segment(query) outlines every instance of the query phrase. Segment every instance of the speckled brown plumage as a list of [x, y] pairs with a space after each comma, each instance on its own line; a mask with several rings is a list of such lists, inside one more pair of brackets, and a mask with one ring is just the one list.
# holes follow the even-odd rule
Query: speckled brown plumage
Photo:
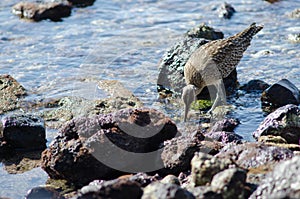
[[[191, 92], [187, 92], [187, 89], [192, 89], [191, 86], [195, 86], [195, 95], [199, 94], [203, 88], [207, 85], [213, 85], [220, 84], [218, 81], [228, 76], [234, 69], [238, 64], [247, 48], [250, 46], [250, 43], [254, 35], [260, 31], [264, 27], [258, 26], [254, 23], [247, 28], [243, 31], [235, 35], [225, 39], [218, 40], [212, 41], [202, 46], [195, 51], [191, 56], [187, 62], [184, 68], [184, 73], [186, 84], [189, 86], [183, 90], [183, 99], [187, 108], [187, 103], [184, 95]], [[214, 108], [215, 104], [211, 107]]]

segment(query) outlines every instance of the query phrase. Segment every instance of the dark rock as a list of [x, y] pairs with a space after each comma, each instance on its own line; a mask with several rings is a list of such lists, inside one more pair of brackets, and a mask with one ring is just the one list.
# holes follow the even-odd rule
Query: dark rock
[[112, 179], [125, 173], [148, 171], [153, 171], [162, 168], [162, 163], [156, 161], [160, 158], [159, 146], [166, 140], [173, 138], [177, 133], [176, 125], [168, 118], [161, 113], [153, 109], [142, 108], [140, 109], [125, 109], [111, 114], [96, 116], [89, 118], [77, 118], [67, 123], [65, 127], [60, 130], [58, 135], [47, 150], [43, 151], [42, 162], [42, 168], [48, 173], [50, 177], [55, 179], [60, 178], [68, 180], [70, 182], [86, 184], [95, 179]]
[[27, 150], [37, 150], [46, 148], [46, 137], [45, 133], [44, 120], [38, 116], [34, 115], [26, 114], [13, 114], [6, 117], [2, 119], [3, 127], [3, 139], [14, 148], [22, 149]]
[[236, 11], [235, 10], [231, 5], [225, 2], [225, 3], [222, 4], [218, 10], [219, 16], [221, 18], [230, 19]]
[[0, 75], [0, 114], [2, 114], [5, 112], [10, 111], [16, 109], [20, 107], [20, 98], [25, 95], [26, 95], [26, 92], [23, 86], [18, 83], [14, 78], [9, 75]]
[[269, 2], [269, 3], [273, 3], [281, 1], [279, 0], [263, 0]]
[[0, 140], [0, 158], [7, 158], [13, 155], [14, 153], [15, 152], [13, 147], [5, 141], [4, 142], [3, 137], [1, 137]]
[[296, 156], [291, 159], [282, 162], [275, 166], [274, 170], [270, 173], [269, 173], [256, 190], [250, 197], [252, 199], [259, 198], [263, 199], [276, 198], [300, 198], [300, 180], [299, 175], [300, 169], [299, 164], [300, 166], [300, 156]]
[[196, 186], [198, 187], [193, 187], [188, 189], [188, 191], [189, 191], [198, 199], [223, 199], [222, 195], [219, 193], [214, 192], [210, 186]]
[[71, 5], [78, 7], [83, 7], [92, 6], [96, 0], [69, 0], [67, 1], [71, 3]]
[[229, 168], [230, 165], [234, 165], [232, 161], [229, 159], [220, 159], [205, 153], [196, 153], [192, 160], [191, 164], [192, 166], [192, 180], [195, 186], [200, 186], [205, 185], [208, 183], [210, 183], [214, 175], [225, 169]]
[[263, 165], [272, 164], [283, 160], [288, 159], [293, 157], [293, 153], [291, 150], [283, 148], [272, 146], [268, 146], [264, 144], [260, 143], [243, 143], [245, 144], [236, 145], [232, 145], [227, 148], [225, 147], [215, 156], [219, 158], [231, 159], [233, 160], [235, 164], [242, 168], [246, 168], [247, 169], [259, 167]]
[[25, 197], [25, 199], [66, 199], [61, 194], [54, 189], [53, 188], [45, 187], [37, 187], [28, 191], [28, 192]]
[[240, 87], [240, 89], [246, 91], [248, 93], [252, 92], [256, 92], [258, 91], [260, 92], [266, 90], [269, 86], [270, 88], [270, 85], [261, 80], [250, 80], [248, 83]]
[[49, 19], [53, 21], [61, 21], [61, 19], [65, 17], [69, 17], [71, 15], [71, 11], [72, 7], [68, 4], [52, 2], [47, 3], [21, 2], [20, 2], [15, 5], [14, 5], [12, 9], [12, 13], [20, 17], [21, 18], [23, 18], [35, 21], [39, 21], [47, 19]]
[[201, 38], [209, 40], [213, 40], [222, 39], [224, 38], [224, 34], [220, 31], [213, 29], [215, 28], [210, 27], [203, 23], [198, 26], [196, 26], [188, 31], [187, 32], [185, 35], [186, 37], [195, 38]]
[[240, 123], [237, 119], [231, 118], [225, 118], [225, 119], [215, 122], [211, 128], [210, 127], [209, 132], [215, 132], [222, 131], [233, 132], [234, 130]]
[[215, 132], [210, 132], [205, 134], [205, 136], [211, 138], [215, 140], [223, 143], [224, 144], [232, 142], [240, 144], [242, 141], [243, 137], [233, 132], [219, 131]]
[[211, 187], [213, 191], [217, 193], [221, 193], [223, 198], [225, 199], [240, 198], [248, 198], [249, 194], [245, 188], [247, 187], [246, 185], [246, 181], [247, 173], [245, 170], [238, 168], [230, 168], [215, 174], [211, 182]]
[[[223, 33], [216, 31], [212, 28], [203, 24], [198, 27], [193, 28], [187, 33], [185, 38], [178, 42], [172, 47], [166, 51], [159, 65], [159, 74], [157, 83], [159, 88], [158, 93], [165, 88], [169, 89], [173, 91], [177, 94], [181, 94], [182, 89], [185, 85], [184, 74], [184, 67], [191, 54], [202, 45], [207, 43], [208, 41], [202, 38], [210, 39], [214, 40], [223, 38]], [[232, 93], [235, 89], [237, 85], [237, 74], [235, 69], [228, 77], [224, 79], [224, 84], [227, 92]], [[207, 87], [200, 93], [203, 93], [199, 96], [204, 96], [206, 100], [209, 96]]]
[[117, 180], [105, 181], [98, 183], [92, 183], [89, 185], [83, 187], [74, 198], [75, 199], [87, 199], [91, 198], [104, 199], [108, 198], [119, 199], [140, 199], [143, 193], [143, 191], [140, 185], [136, 182], [125, 179], [115, 179]]
[[177, 137], [165, 142], [163, 147], [163, 151], [161, 155], [162, 160], [164, 165], [163, 169], [158, 172], [163, 175], [170, 174], [177, 175], [181, 172], [190, 170], [191, 166], [191, 161], [194, 156], [194, 153], [197, 152], [214, 153], [215, 148], [208, 143], [213, 143], [209, 141], [204, 141], [205, 137], [201, 133], [195, 132], [195, 133], [188, 135], [181, 136]]
[[275, 111], [267, 116], [254, 133], [253, 131], [253, 136], [256, 140], [257, 139], [261, 136], [270, 135], [276, 136], [280, 136], [288, 142], [286, 143], [299, 144], [300, 140], [300, 111], [298, 107], [298, 106], [290, 104], [279, 108]]
[[288, 80], [286, 79], [282, 79], [276, 83], [271, 86], [263, 92], [261, 98], [262, 104], [262, 108], [267, 111], [270, 110], [268, 109], [273, 110], [280, 107], [288, 104], [292, 104], [299, 105], [299, 91], [297, 87]]
[[152, 198], [159, 199], [195, 199], [195, 198], [191, 193], [186, 190], [175, 184], [168, 184], [157, 182], [153, 182], [155, 183], [152, 183], [146, 187], [145, 186], [143, 197], [142, 195], [142, 199], [154, 199]]

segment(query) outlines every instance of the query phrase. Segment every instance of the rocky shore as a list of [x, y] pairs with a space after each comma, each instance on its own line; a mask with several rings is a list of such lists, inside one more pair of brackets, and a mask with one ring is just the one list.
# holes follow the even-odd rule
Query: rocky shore
[[[28, 191], [26, 198], [63, 198], [81, 199], [90, 198], [135, 199], [197, 199], [266, 198], [300, 198], [300, 180], [298, 176], [300, 161], [300, 91], [290, 80], [283, 79], [271, 85], [261, 80], [254, 79], [243, 85], [239, 85], [236, 69], [224, 81], [226, 92], [232, 99], [239, 93], [258, 93], [261, 97], [262, 112], [267, 116], [252, 134], [255, 142], [248, 142], [234, 130], [240, 124], [239, 119], [217, 110], [212, 114], [213, 119], [202, 113], [210, 104], [200, 107], [194, 106], [195, 111], [199, 112], [199, 125], [189, 122], [183, 127], [182, 123], [176, 122], [160, 110], [144, 107], [142, 101], [116, 80], [99, 81], [98, 86], [110, 96], [104, 99], [88, 100], [80, 97], [68, 96], [58, 99], [45, 99], [41, 102], [26, 102], [27, 90], [10, 75], [0, 75], [0, 111], [2, 115], [0, 145], [0, 156], [8, 173], [21, 173], [40, 166], [50, 177], [45, 186], [35, 187]], [[190, 56], [196, 49], [212, 40], [222, 39], [225, 35], [204, 23], [187, 31], [178, 42], [166, 50], [158, 66], [159, 71], [157, 89], [160, 98], [179, 98], [185, 84], [183, 70], [185, 64]], [[70, 15], [73, 6], [83, 7], [92, 5], [94, 1], [75, 1], [69, 0], [46, 4], [20, 2], [13, 7], [13, 14], [36, 21], [47, 19], [58, 21]], [[221, 18], [230, 19], [236, 11], [230, 4], [225, 3], [218, 10]], [[212, 98], [206, 88], [197, 97], [199, 104]], [[48, 129], [56, 129], [56, 134], [53, 140], [47, 144], [46, 133]], [[299, 17], [299, 12], [294, 11], [292, 17]], [[222, 118], [214, 116], [222, 114]]]

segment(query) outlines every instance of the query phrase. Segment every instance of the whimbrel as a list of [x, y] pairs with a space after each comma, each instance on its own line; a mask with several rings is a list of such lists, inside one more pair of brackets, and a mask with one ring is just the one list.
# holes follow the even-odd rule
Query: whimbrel
[[201, 93], [203, 88], [208, 85], [214, 85], [217, 90], [216, 98], [211, 108], [207, 113], [211, 113], [223, 95], [222, 83], [222, 79], [228, 76], [235, 68], [238, 64], [251, 41], [254, 35], [260, 31], [264, 26], [258, 26], [254, 23], [247, 28], [241, 32], [235, 35], [225, 39], [211, 41], [204, 45], [198, 48], [191, 56], [187, 62], [184, 68], [184, 72], [185, 80], [187, 85], [183, 89], [182, 95], [182, 99], [184, 103], [184, 121], [186, 121], [188, 112], [190, 107], [191, 103], [196, 100], [196, 96]]

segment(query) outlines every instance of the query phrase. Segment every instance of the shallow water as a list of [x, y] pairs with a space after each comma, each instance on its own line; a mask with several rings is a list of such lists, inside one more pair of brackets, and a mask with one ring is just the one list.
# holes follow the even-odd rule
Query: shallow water
[[[36, 23], [20, 20], [10, 12], [11, 8], [19, 0], [1, 0], [0, 5], [0, 68], [1, 74], [8, 73], [18, 80], [30, 93], [27, 100], [50, 98], [72, 95], [80, 96], [92, 99], [105, 97], [104, 92], [98, 92], [96, 88], [97, 81], [101, 79], [116, 79], [120, 81], [144, 101], [146, 105], [158, 108], [170, 116], [176, 115], [174, 109], [156, 103], [156, 83], [158, 62], [167, 48], [171, 46], [189, 29], [203, 22], [224, 32], [225, 37], [232, 35], [242, 30], [254, 21], [260, 24], [264, 24], [264, 28], [253, 40], [252, 44], [245, 54], [237, 69], [239, 82], [243, 84], [253, 79], [260, 79], [272, 84], [282, 78], [287, 78], [300, 88], [300, 70], [299, 63], [300, 55], [298, 50], [300, 44], [290, 42], [287, 38], [289, 33], [300, 33], [300, 19], [289, 19], [288, 14], [296, 8], [300, 8], [300, 0], [287, 0], [273, 4], [260, 0], [230, 0], [237, 12], [230, 20], [220, 19], [216, 10], [223, 1], [143, 0], [125, 0], [103, 1], [99, 0], [91, 7], [73, 9], [72, 16], [57, 23], [46, 21]], [[262, 120], [263, 116], [260, 107], [260, 96], [256, 94], [242, 94], [239, 98], [229, 100], [236, 103], [232, 115], [240, 119], [241, 125], [235, 130], [247, 140], [253, 140], [251, 134]], [[4, 170], [0, 170], [0, 174], [3, 181], [0, 186], [0, 196], [8, 196], [14, 198], [21, 198], [30, 187], [41, 185], [46, 181], [46, 175], [40, 168], [26, 173], [14, 175], [6, 174]], [[51, 140], [52, 134], [47, 139]]]

